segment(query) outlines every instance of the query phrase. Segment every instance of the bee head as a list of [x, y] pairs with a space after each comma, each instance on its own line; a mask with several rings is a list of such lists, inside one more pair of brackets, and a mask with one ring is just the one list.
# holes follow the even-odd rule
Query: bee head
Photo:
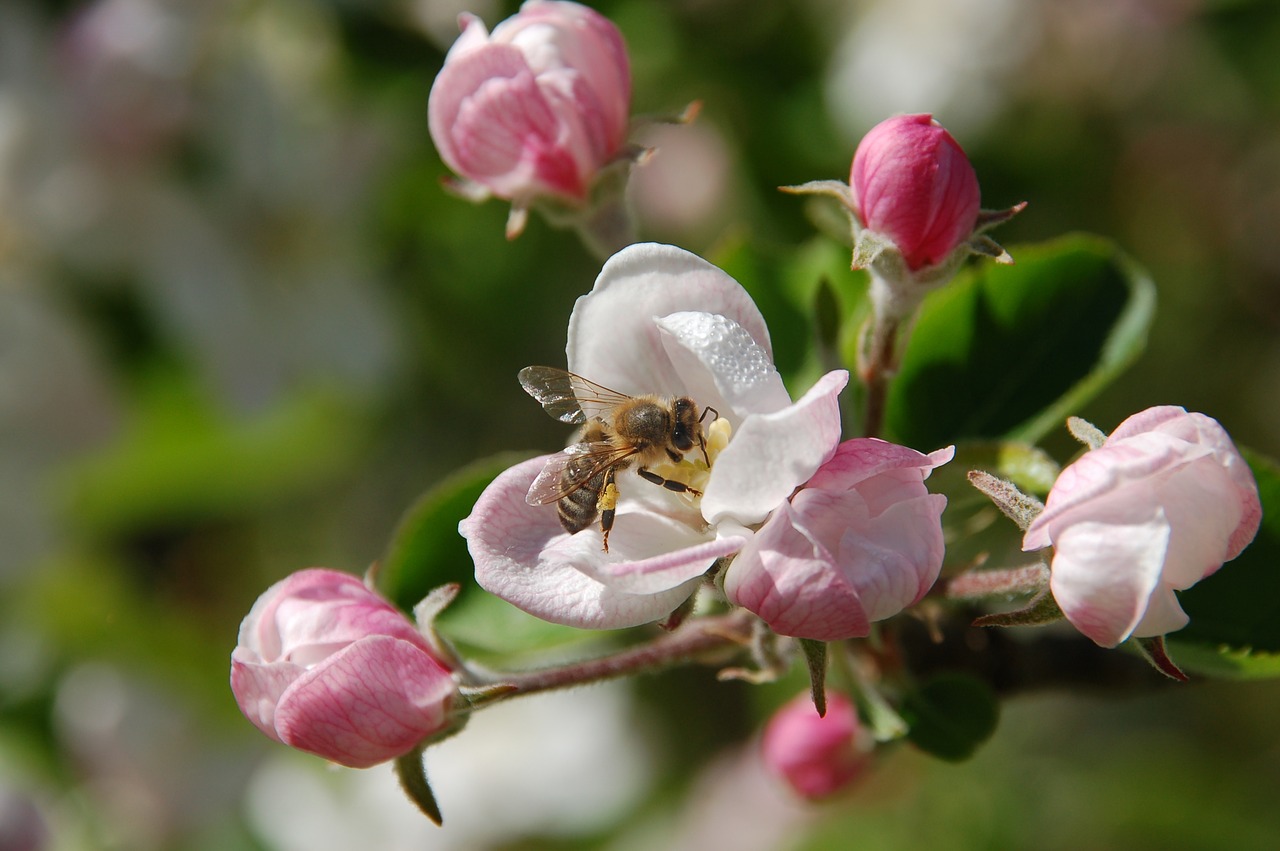
[[687, 397], [680, 397], [673, 402], [672, 409], [674, 416], [674, 426], [671, 438], [672, 445], [683, 454], [693, 448], [696, 443], [700, 442], [701, 428], [697, 405]]

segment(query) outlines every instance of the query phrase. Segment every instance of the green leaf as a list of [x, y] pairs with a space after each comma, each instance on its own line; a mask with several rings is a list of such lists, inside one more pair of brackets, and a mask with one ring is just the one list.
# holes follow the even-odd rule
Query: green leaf
[[1171, 653], [1190, 670], [1200, 669], [1186, 649], [1188, 645], [1200, 645], [1202, 649], [1195, 656], [1197, 662], [1204, 662], [1238, 676], [1280, 675], [1277, 656], [1280, 652], [1280, 466], [1272, 460], [1242, 449], [1257, 481], [1263, 514], [1258, 536], [1241, 555], [1190, 589], [1179, 594], [1180, 603], [1191, 619], [1187, 627], [1171, 636]]
[[908, 738], [920, 749], [947, 761], [962, 761], [970, 757], [995, 731], [999, 714], [998, 702], [987, 686], [975, 678], [961, 674], [943, 674], [928, 681], [918, 690], [906, 695], [901, 713], [910, 727]]
[[898, 375], [890, 386], [886, 423], [892, 436], [903, 443], [926, 451], [965, 439], [1007, 438], [1034, 443], [1100, 391], [1137, 357], [1143, 348], [1154, 309], [1154, 286], [1143, 270], [1107, 240], [1077, 234], [1037, 246], [1013, 247], [1014, 266], [977, 262], [926, 300], [908, 342]]
[[1224, 645], [1197, 644], [1183, 641], [1179, 632], [1166, 638], [1169, 654], [1181, 668], [1189, 673], [1220, 678], [1257, 679], [1280, 677], [1280, 653], [1270, 653], [1248, 649], [1237, 650]]
[[529, 457], [527, 453], [501, 453], [475, 462], [455, 472], [424, 493], [405, 513], [398, 524], [378, 569], [377, 582], [382, 594], [408, 612], [434, 588], [448, 582], [460, 582], [466, 587], [473, 584], [474, 568], [464, 540], [458, 532], [458, 523], [468, 515], [483, 490], [500, 472]]

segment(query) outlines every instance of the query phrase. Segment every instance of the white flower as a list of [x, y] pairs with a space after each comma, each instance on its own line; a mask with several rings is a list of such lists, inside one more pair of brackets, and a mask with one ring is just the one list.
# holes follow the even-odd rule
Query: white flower
[[[708, 443], [729, 440], [714, 456], [699, 499], [670, 492], [626, 471], [618, 476], [620, 499], [607, 554], [595, 525], [571, 536], [561, 527], [554, 505], [527, 505], [526, 492], [549, 458], [545, 456], [516, 465], [495, 479], [460, 526], [475, 563], [479, 585], [544, 620], [587, 628], [622, 628], [662, 619], [688, 598], [716, 559], [741, 551], [759, 526], [835, 453], [841, 435], [837, 397], [849, 379], [843, 369], [827, 373], [799, 401], [792, 402], [774, 365], [767, 328], [749, 294], [723, 271], [692, 254], [671, 246], [641, 243], [620, 251], [605, 264], [591, 292], [577, 301], [568, 326], [568, 370], [622, 393], [690, 397], [700, 406], [717, 410]], [[705, 463], [696, 451], [675, 467], [674, 475], [706, 475]]]

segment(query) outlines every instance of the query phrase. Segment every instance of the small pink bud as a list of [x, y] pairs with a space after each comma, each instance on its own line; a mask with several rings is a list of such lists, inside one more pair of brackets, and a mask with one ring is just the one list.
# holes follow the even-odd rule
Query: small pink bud
[[524, 202], [545, 194], [573, 202], [584, 200], [598, 171], [619, 153], [628, 132], [631, 86], [629, 63], [621, 34], [611, 22], [588, 7], [565, 0], [528, 0], [516, 15], [502, 22], [489, 34], [478, 19], [463, 15], [464, 32], [449, 52], [429, 96], [429, 130], [443, 160], [457, 174], [484, 187], [500, 198]]
[[912, 272], [941, 262], [973, 233], [979, 213], [980, 192], [976, 175], [962, 149], [949, 133], [927, 114], [895, 116], [878, 124], [861, 140], [853, 160], [850, 182], [857, 217], [864, 227], [893, 241]]
[[1128, 417], [1098, 448], [1090, 450], [1061, 472], [1051, 489], [1044, 509], [1025, 531], [1023, 550], [1054, 546], [1049, 585], [1059, 607], [1074, 626], [1101, 646], [1113, 647], [1127, 639], [1159, 636], [1183, 628], [1189, 620], [1175, 596], [1240, 554], [1257, 533], [1262, 515], [1258, 492], [1252, 472], [1221, 425], [1211, 417], [1174, 406], [1158, 406]]
[[365, 768], [407, 753], [424, 739], [446, 728], [457, 689], [449, 671], [432, 654], [425, 639], [401, 613], [350, 574], [315, 568], [297, 572], [272, 586], [260, 596], [241, 625], [237, 648], [232, 652], [231, 688], [244, 715], [272, 739], [350, 767]]
[[762, 742], [763, 755], [766, 766], [789, 785], [799, 795], [810, 800], [825, 798], [845, 788], [865, 774], [870, 762], [873, 742], [868, 732], [861, 727], [856, 711], [850, 701], [839, 693], [829, 692], [827, 696], [827, 713], [819, 717], [808, 693], [801, 694], [777, 711], [766, 727]]

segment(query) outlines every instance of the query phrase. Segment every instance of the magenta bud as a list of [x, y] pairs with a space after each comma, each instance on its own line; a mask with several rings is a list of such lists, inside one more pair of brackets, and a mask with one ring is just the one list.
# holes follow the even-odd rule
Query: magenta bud
[[976, 174], [963, 151], [951, 135], [928, 114], [895, 116], [876, 125], [860, 142], [853, 160], [850, 181], [856, 214], [862, 227], [892, 240], [912, 272], [940, 263], [973, 234], [979, 214], [980, 192]]
[[801, 694], [778, 710], [766, 726], [762, 742], [763, 758], [767, 767], [802, 797], [811, 800], [825, 798], [847, 787], [865, 774], [871, 759], [872, 737], [861, 725], [853, 704], [843, 694], [828, 692], [825, 716], [819, 716], [808, 693]]

